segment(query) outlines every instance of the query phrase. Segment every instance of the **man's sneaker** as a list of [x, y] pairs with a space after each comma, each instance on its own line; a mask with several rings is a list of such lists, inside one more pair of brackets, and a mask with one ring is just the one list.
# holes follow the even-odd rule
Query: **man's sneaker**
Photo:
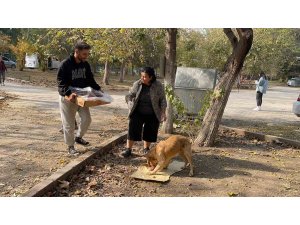
[[126, 158], [130, 156], [131, 156], [132, 150], [129, 148], [127, 148], [127, 149], [121, 152], [121, 155], [125, 158]]
[[75, 140], [75, 142], [84, 146], [89, 145], [89, 142], [88, 142], [83, 139], [79, 137], [76, 137]]
[[75, 156], [79, 155], [79, 152], [73, 147], [75, 146], [69, 146], [68, 149], [69, 154]]
[[150, 151], [149, 147], [143, 149], [143, 154], [145, 155]]

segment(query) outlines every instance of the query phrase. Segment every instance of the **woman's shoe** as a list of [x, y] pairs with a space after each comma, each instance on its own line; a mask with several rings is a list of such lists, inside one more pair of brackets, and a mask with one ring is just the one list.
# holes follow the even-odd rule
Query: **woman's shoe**
[[125, 158], [126, 158], [130, 156], [131, 156], [132, 150], [129, 148], [127, 148], [127, 149], [121, 152], [121, 155]]

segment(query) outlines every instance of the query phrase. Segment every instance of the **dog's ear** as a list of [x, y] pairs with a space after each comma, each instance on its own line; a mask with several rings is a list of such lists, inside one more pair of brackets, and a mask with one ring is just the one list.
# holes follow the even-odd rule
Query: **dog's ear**
[[147, 158], [148, 158], [154, 155], [154, 154], [156, 150], [156, 146], [153, 147], [149, 150], [145, 156]]
[[149, 159], [151, 154], [150, 155], [150, 151], [149, 151], [143, 156], [146, 157], [148, 159]]

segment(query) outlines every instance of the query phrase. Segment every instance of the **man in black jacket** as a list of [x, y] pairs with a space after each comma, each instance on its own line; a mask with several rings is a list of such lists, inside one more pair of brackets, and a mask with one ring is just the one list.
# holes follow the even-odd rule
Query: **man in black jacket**
[[[62, 121], [64, 129], [63, 128], [65, 142], [68, 146], [69, 154], [74, 155], [78, 155], [78, 151], [74, 147], [75, 142], [82, 145], [88, 145], [89, 143], [82, 138], [87, 131], [90, 125], [91, 121], [90, 111], [88, 107], [81, 107], [75, 104], [76, 93], [72, 93], [71, 88], [72, 87], [80, 88], [91, 87], [96, 90], [101, 90], [100, 86], [96, 82], [90, 66], [87, 61], [89, 53], [91, 47], [84, 42], [80, 41], [75, 46], [75, 52], [68, 58], [63, 61], [59, 69], [57, 77], [59, 97], [59, 102]], [[75, 120], [76, 112], [78, 112], [80, 119], [79, 128], [76, 136], [74, 140]]]

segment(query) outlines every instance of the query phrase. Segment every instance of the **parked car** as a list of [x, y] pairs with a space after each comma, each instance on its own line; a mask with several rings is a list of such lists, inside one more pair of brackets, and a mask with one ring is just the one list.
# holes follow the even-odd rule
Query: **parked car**
[[58, 58], [51, 56], [49, 56], [47, 60], [47, 63], [48, 69], [52, 70], [54, 69], [58, 69], [61, 63], [58, 59]]
[[35, 68], [39, 68], [38, 54], [27, 54], [26, 52], [25, 61], [25, 67], [28, 68], [34, 69]]
[[292, 111], [296, 116], [300, 117], [300, 93], [297, 100], [297, 101], [293, 103], [293, 107]]
[[289, 79], [287, 83], [288, 86], [296, 87], [300, 86], [300, 77], [295, 77], [290, 79]]
[[6, 67], [8, 68], [12, 68], [12, 69], [16, 68], [16, 62], [15, 62], [4, 56], [2, 56], [2, 58]]

